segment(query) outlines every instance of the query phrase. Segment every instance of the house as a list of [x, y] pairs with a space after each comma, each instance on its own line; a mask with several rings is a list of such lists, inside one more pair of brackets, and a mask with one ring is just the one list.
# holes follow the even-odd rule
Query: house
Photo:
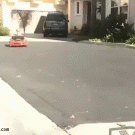
[[42, 31], [42, 24], [45, 16], [47, 15], [48, 11], [61, 11], [67, 16], [69, 21], [68, 25], [68, 29], [69, 33], [76, 28], [76, 29], [80, 30], [83, 25], [84, 24], [88, 24], [91, 28], [97, 18], [98, 19], [104, 20], [109, 14], [115, 15], [123, 13], [126, 15], [128, 23], [133, 24], [131, 23], [135, 23], [135, 0], [1, 0], [0, 11], [0, 18], [2, 21], [4, 26], [9, 27], [11, 31], [11, 33], [15, 33], [16, 29], [20, 29], [18, 17], [16, 13], [18, 10], [22, 10], [31, 11], [31, 19], [29, 24], [26, 28], [26, 33], [41, 33]]
[[68, 7], [67, 1], [49, 0], [2, 0], [0, 9], [2, 13], [1, 15], [2, 23], [3, 21], [3, 26], [7, 27], [10, 29], [11, 33], [16, 33], [16, 30], [19, 29], [22, 33], [23, 31], [24, 30], [20, 27], [20, 23], [19, 18], [17, 14], [18, 11], [29, 11], [31, 12], [31, 16], [29, 21], [29, 25], [26, 28], [26, 33], [40, 33], [42, 32], [43, 24], [45, 17], [49, 11], [62, 11], [66, 16], [67, 14], [67, 5]]

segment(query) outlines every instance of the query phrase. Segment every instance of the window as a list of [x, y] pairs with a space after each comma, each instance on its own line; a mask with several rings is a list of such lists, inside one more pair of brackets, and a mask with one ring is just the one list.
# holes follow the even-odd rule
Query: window
[[101, 0], [97, 0], [96, 5], [96, 19], [101, 20]]
[[118, 7], [118, 0], [111, 0], [111, 6], [112, 8], [117, 7]]
[[120, 13], [120, 14], [124, 14], [127, 19], [128, 17], [128, 0], [121, 0]]
[[127, 20], [128, 18], [128, 1], [130, 0], [111, 0], [111, 15], [115, 16], [116, 15], [120, 14], [124, 14]]
[[75, 12], [76, 15], [80, 15], [80, 2], [78, 1], [76, 1]]
[[111, 0], [111, 15], [115, 16], [118, 15], [118, 11], [119, 7], [118, 9], [119, 4], [119, 0]]
[[77, 14], [79, 14], [79, 2], [77, 2]]

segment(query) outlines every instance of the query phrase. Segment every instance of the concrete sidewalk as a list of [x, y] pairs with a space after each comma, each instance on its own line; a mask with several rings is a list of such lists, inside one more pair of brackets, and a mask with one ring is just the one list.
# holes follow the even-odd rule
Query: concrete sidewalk
[[[21, 97], [5, 82], [1, 79], [0, 80], [0, 134], [3, 135], [70, 135], [65, 131], [64, 131], [60, 128], [48, 118], [44, 115], [41, 114], [36, 110]], [[1, 131], [2, 128], [9, 128], [9, 131]]]

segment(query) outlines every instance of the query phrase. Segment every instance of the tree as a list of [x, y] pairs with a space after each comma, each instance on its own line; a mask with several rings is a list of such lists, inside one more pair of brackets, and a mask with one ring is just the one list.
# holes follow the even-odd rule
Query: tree
[[20, 23], [21, 27], [23, 27], [24, 33], [25, 35], [26, 27], [29, 23], [31, 19], [31, 11], [27, 11], [23, 10], [21, 11], [17, 11], [18, 17], [19, 15]]

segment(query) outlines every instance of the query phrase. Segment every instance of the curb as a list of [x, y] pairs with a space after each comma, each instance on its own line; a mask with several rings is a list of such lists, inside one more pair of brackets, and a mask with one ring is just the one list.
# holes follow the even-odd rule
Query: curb
[[104, 42], [90, 42], [86, 40], [82, 40], [84, 41], [80, 41], [80, 43], [92, 44], [101, 45], [110, 46], [114, 46], [125, 47], [127, 45], [124, 43], [118, 43]]
[[[127, 122], [122, 122], [106, 123], [98, 123], [86, 124], [82, 124], [77, 126], [72, 129], [70, 129], [67, 131], [73, 135], [129, 135], [131, 134], [131, 135], [133, 135], [133, 132], [135, 132], [135, 128], [134, 124], [135, 126], [135, 121], [131, 121]], [[123, 131], [123, 134], [120, 134], [119, 131]], [[129, 134], [128, 134], [129, 130], [127, 129], [130, 129], [130, 132], [131, 133]]]
[[130, 44], [126, 44], [126, 48], [130, 48], [135, 49], [135, 46]]
[[118, 43], [104, 42], [89, 42], [88, 40], [84, 40], [82, 41], [78, 41], [79, 43], [92, 44], [98, 45], [111, 46], [117, 46], [122, 47], [135, 49], [135, 46], [130, 44], [122, 43]]

